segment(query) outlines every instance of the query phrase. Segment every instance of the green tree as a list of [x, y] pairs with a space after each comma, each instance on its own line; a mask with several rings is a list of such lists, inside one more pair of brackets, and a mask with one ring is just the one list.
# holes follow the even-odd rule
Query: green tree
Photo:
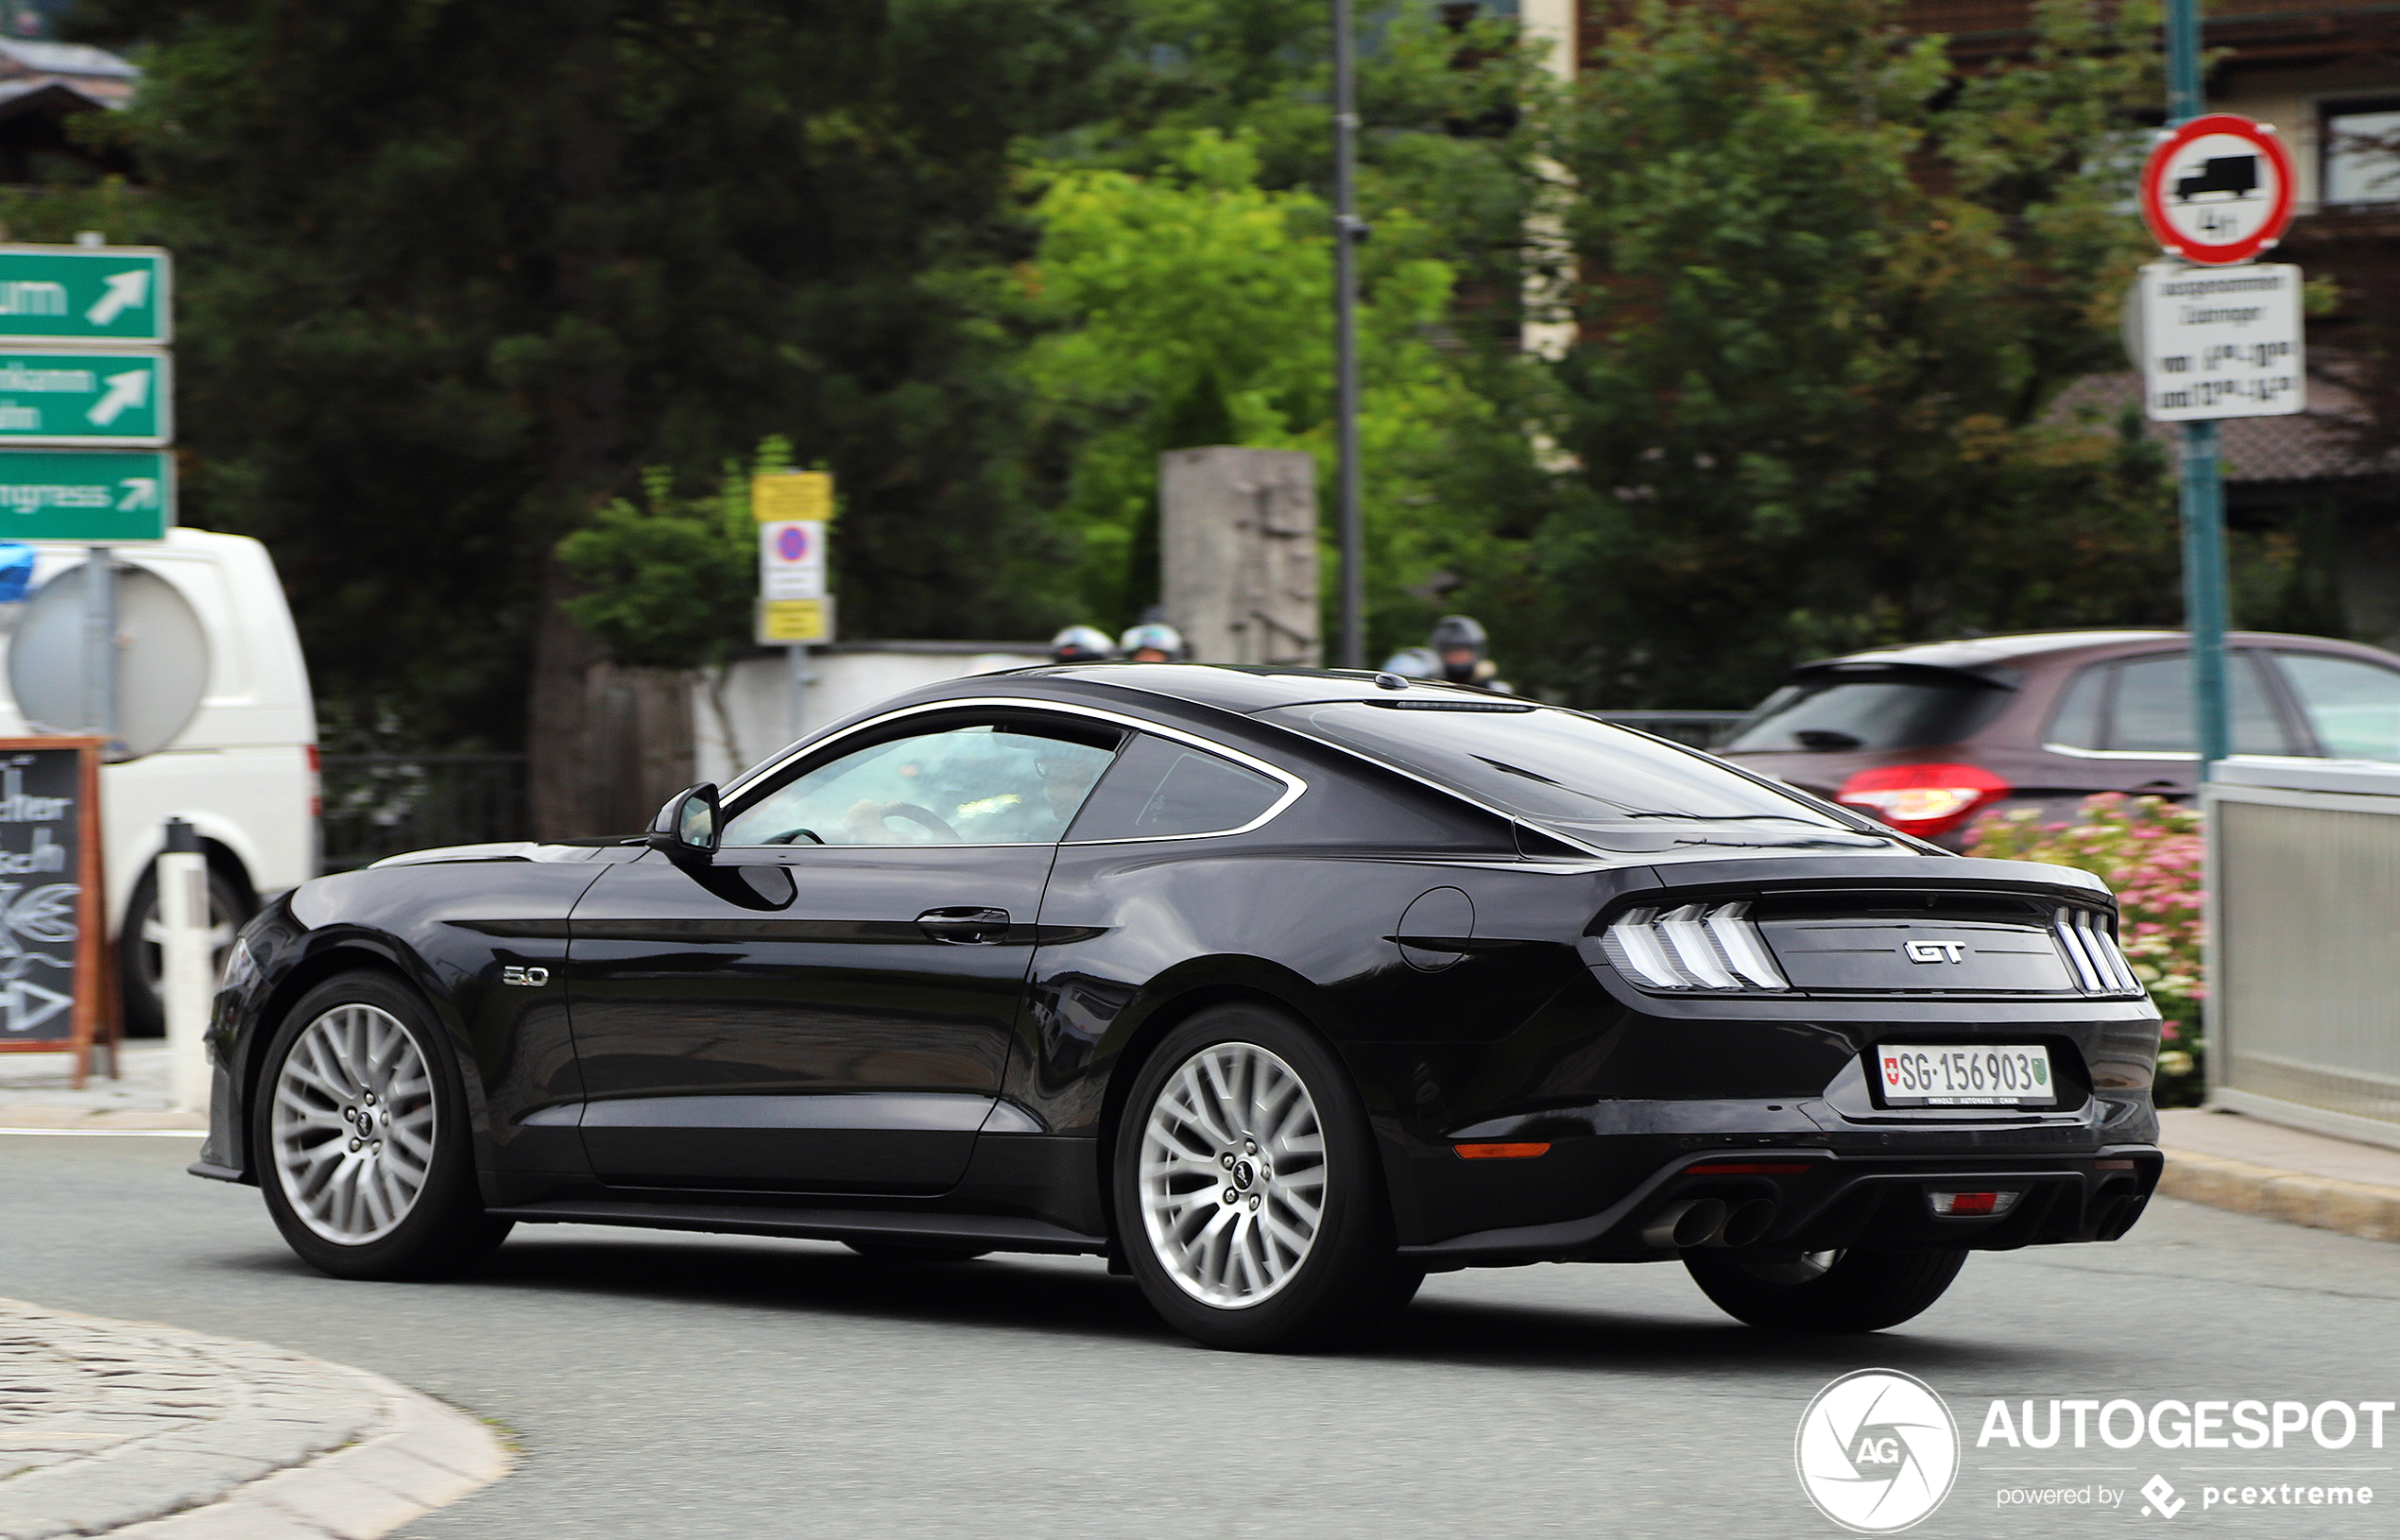
[[2172, 511], [2161, 456], [2132, 421], [2101, 422], [2061, 407], [2061, 393], [2079, 377], [2122, 368], [2115, 310], [2145, 245], [2124, 208], [2136, 111], [2157, 100], [2154, 9], [2044, 0], [2038, 45], [2020, 66], [1954, 80], [1939, 42], [1900, 32], [1897, 0], [1738, 0], [1723, 7], [1652, 4], [1609, 33], [1555, 129], [1552, 150], [1572, 189], [1563, 214], [1578, 265], [1571, 302], [1582, 340], [1558, 366], [1553, 437], [1573, 461], [1554, 507], [1471, 588], [1536, 686], [1594, 705], [1745, 705], [1799, 655], [1985, 628], [2167, 620], [2175, 615]]
[[[1035, 209], [1043, 241], [1021, 279], [1037, 308], [1057, 322], [1025, 355], [1026, 375], [1054, 410], [1079, 417], [1082, 430], [1067, 506], [1083, 534], [1082, 594], [1089, 613], [1120, 625], [1157, 596], [1157, 461], [1161, 451], [1217, 443], [1312, 451], [1320, 460], [1320, 486], [1331, 486], [1331, 242], [1327, 207], [1307, 190], [1262, 190], [1254, 142], [1198, 129], [1156, 176], [1080, 169], [1054, 174]], [[1425, 334], [1447, 317], [1453, 280], [1447, 264], [1412, 253], [1425, 243], [1405, 211], [1389, 210], [1380, 244], [1369, 247], [1362, 320], [1368, 517], [1378, 538], [1374, 571], [1382, 589], [1421, 577], [1432, 553], [1412, 547], [1411, 499], [1422, 500], [1449, 436], [1483, 424], [1488, 412]]]
[[671, 471], [658, 466], [643, 471], [640, 499], [613, 499], [585, 526], [561, 540], [557, 556], [581, 590], [561, 605], [567, 618], [597, 639], [616, 661], [629, 666], [699, 672], [724, 741], [735, 763], [747, 763], [725, 695], [728, 664], [750, 643], [760, 556], [751, 501], [750, 476], [788, 470], [790, 442], [775, 436], [763, 442], [748, 471], [729, 461], [712, 494], [679, 496]]
[[146, 39], [148, 77], [129, 126], [180, 264], [181, 408], [192, 521], [267, 537], [289, 582], [321, 697], [391, 708], [428, 744], [530, 745], [541, 830], [574, 832], [581, 670], [600, 650], [560, 607], [573, 587], [553, 548], [655, 465], [693, 488], [771, 432], [840, 474], [850, 504], [837, 563], [847, 619], [858, 633], [941, 636], [1014, 630], [1050, 617], [1058, 556], [1028, 454], [1028, 402], [1007, 365], [1013, 346], [959, 276], [1023, 254], [1006, 181], [1014, 145], [1088, 115], [1088, 86], [1119, 35], [1115, 0], [680, 0], [665, 7], [625, 0], [87, 0], [86, 22], [102, 36]]
[[[1040, 140], [1028, 176], [1043, 246], [1020, 278], [1031, 297], [1025, 319], [1043, 332], [1026, 360], [1071, 478], [1067, 515], [1084, 543], [1078, 584], [1093, 618], [1122, 622], [1156, 595], [1157, 456], [1161, 450], [1217, 442], [1310, 449], [1319, 456], [1321, 502], [1331, 528], [1329, 10], [1318, 0], [1139, 0], [1123, 50], [1101, 88], [1108, 111], [1075, 131]], [[1519, 523], [1543, 488], [1521, 427], [1532, 384], [1515, 350], [1523, 221], [1535, 180], [1521, 104], [1540, 92], [1537, 61], [1517, 43], [1510, 22], [1448, 20], [1429, 7], [1372, 11], [1363, 23], [1360, 208], [1375, 231], [1364, 250], [1364, 456], [1371, 641], [1379, 649], [1421, 640], [1450, 570], [1469, 566], [1492, 529]]]

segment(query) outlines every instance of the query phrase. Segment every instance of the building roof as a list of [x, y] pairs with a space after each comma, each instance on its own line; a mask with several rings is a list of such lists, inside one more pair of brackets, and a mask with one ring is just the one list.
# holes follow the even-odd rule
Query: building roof
[[18, 67], [12, 72], [125, 80], [137, 80], [142, 73], [138, 67], [108, 50], [81, 44], [0, 38], [0, 58]]
[[[2220, 423], [2220, 441], [2228, 483], [2311, 482], [2346, 480], [2400, 471], [2400, 455], [2371, 457], [2360, 453], [2354, 436], [2366, 421], [2357, 395], [2343, 383], [2344, 363], [2337, 356], [2320, 353], [2311, 357], [2306, 382], [2307, 406], [2302, 413], [2271, 417], [2225, 419]], [[2129, 372], [2086, 377], [2063, 392], [2051, 410], [2057, 418], [2090, 410], [2112, 423], [2127, 406], [2138, 409], [2143, 396], [2139, 375]], [[2145, 422], [2146, 433], [2170, 449], [2180, 441], [2175, 423]]]

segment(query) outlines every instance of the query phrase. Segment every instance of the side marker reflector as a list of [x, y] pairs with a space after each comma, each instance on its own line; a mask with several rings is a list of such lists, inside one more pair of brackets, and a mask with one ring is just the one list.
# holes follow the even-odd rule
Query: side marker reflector
[[1517, 1159], [1536, 1157], [1545, 1155], [1551, 1148], [1550, 1142], [1481, 1142], [1454, 1144], [1454, 1149], [1459, 1157], [1471, 1160], [1493, 1159]]

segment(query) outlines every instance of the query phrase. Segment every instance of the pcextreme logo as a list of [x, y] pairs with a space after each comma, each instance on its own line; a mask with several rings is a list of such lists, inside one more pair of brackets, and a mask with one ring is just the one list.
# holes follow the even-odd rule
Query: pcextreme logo
[[1821, 1390], [1804, 1412], [1795, 1440], [1795, 1463], [1801, 1484], [1815, 1506], [1834, 1522], [1856, 1532], [1879, 1534], [1907, 1530], [1935, 1511], [1948, 1494], [1959, 1471], [1961, 1445], [1957, 1427], [1942, 1398], [1923, 1381], [1894, 1369], [1868, 1369], [1843, 1376]]

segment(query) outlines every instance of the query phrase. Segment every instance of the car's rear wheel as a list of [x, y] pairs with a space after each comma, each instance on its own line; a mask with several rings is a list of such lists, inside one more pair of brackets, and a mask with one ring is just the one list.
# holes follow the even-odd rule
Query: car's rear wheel
[[484, 1259], [505, 1239], [510, 1224], [486, 1216], [476, 1182], [462, 1086], [442, 1036], [417, 995], [397, 980], [377, 971], [339, 974], [311, 990], [290, 1012], [270, 1045], [252, 1104], [252, 1141], [267, 1207], [289, 1245], [307, 1263], [335, 1277], [386, 1279], [426, 1277], [456, 1272]]
[[1396, 1259], [1386, 1192], [1367, 1120], [1346, 1074], [1329, 1049], [1299, 1024], [1261, 1005], [1229, 1004], [1200, 1012], [1163, 1038], [1138, 1076], [1119, 1127], [1112, 1180], [1119, 1236], [1128, 1264], [1149, 1302], [1173, 1327], [1212, 1347], [1270, 1351], [1319, 1346], [1380, 1322], [1404, 1306], [1423, 1275]]
[[1951, 1286], [1968, 1255], [1960, 1249], [1888, 1252], [1851, 1250], [1811, 1253], [1772, 1260], [1751, 1259], [1733, 1253], [1696, 1251], [1684, 1256], [1689, 1274], [1711, 1300], [1729, 1314], [1750, 1326], [1771, 1330], [1814, 1333], [1860, 1333], [1879, 1330], [1908, 1321], [1930, 1307]]

